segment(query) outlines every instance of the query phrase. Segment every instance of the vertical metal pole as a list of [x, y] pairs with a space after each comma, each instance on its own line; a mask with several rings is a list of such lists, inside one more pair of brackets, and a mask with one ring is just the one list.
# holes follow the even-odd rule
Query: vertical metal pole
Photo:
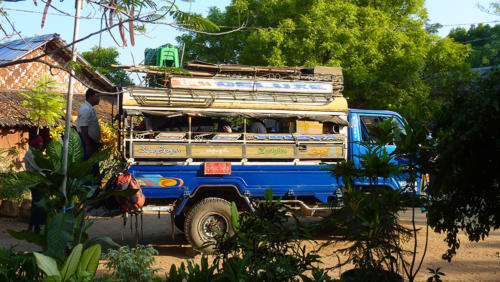
[[191, 143], [192, 135], [192, 118], [189, 114], [188, 119], [188, 139], [189, 139], [188, 143]]
[[[63, 181], [61, 187], [61, 191], [65, 197], [66, 195], [67, 171], [68, 159], [68, 152], [69, 138], [71, 123], [72, 102], [73, 94], [73, 80], [74, 70], [70, 70], [70, 75], [68, 85], [68, 93], [66, 110], [65, 127], [63, 145], [62, 173], [64, 176]], [[74, 42], [78, 39], [80, 10], [82, 6], [81, 0], [75, 0], [75, 6], [76, 10], [75, 15], [74, 31], [73, 42]], [[73, 62], [76, 61], [76, 48], [77, 46], [75, 42], [72, 46], [72, 54], [71, 59]]]

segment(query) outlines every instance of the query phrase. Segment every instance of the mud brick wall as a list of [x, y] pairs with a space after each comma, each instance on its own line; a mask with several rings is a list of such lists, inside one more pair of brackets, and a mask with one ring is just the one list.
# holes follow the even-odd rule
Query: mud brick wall
[[15, 148], [17, 152], [17, 155], [13, 157], [5, 154], [1, 156], [11, 160], [4, 163], [0, 161], [0, 172], [5, 170], [12, 164], [14, 170], [24, 170], [24, 164], [23, 159], [28, 147], [28, 127], [0, 127], [0, 148]]
[[[15, 90], [27, 88], [33, 86], [35, 81], [41, 78], [46, 73], [52, 76], [54, 80], [58, 82], [57, 91], [63, 92], [63, 93], [67, 91], [69, 79], [69, 74], [62, 70], [54, 68], [51, 70], [48, 65], [38, 62], [32, 62], [30, 63], [19, 64], [7, 67], [0, 68], [0, 90]], [[45, 61], [56, 66], [63, 66], [67, 63], [62, 57], [56, 54], [52, 54], [41, 58]], [[84, 94], [87, 88], [80, 81], [73, 79], [74, 93]], [[43, 49], [40, 48], [23, 57], [23, 59], [29, 59], [43, 54]], [[78, 76], [78, 79], [89, 85], [93, 85], [94, 84], [82, 76]]]

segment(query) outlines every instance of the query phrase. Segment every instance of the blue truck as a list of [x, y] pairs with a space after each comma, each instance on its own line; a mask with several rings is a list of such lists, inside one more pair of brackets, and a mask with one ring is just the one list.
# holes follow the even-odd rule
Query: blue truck
[[[322, 67], [307, 68], [263, 67], [201, 64], [197, 62], [186, 67], [191, 74], [169, 75], [164, 88], [129, 88], [123, 94], [119, 103], [123, 126], [120, 134], [122, 151], [129, 164], [128, 170], [138, 180], [147, 199], [145, 209], [170, 212], [173, 224], [184, 232], [188, 241], [196, 248], [215, 237], [214, 229], [231, 232], [230, 203], [235, 202], [240, 210], [253, 210], [256, 204], [263, 199], [265, 190], [272, 187], [274, 196], [299, 213], [309, 216], [321, 215], [332, 210], [324, 203], [341, 198], [340, 180], [328, 169], [338, 161], [349, 159], [359, 166], [358, 156], [364, 149], [357, 141], [368, 141], [372, 128], [382, 121], [391, 120], [394, 126], [403, 129], [404, 120], [398, 113], [387, 111], [347, 109], [347, 101], [342, 95], [342, 74], [340, 68]], [[379, 186], [394, 189], [402, 189], [407, 184], [399, 178], [380, 179]], [[396, 150], [394, 144], [387, 144], [385, 149], [389, 152]], [[222, 131], [221, 124], [230, 124], [230, 132]], [[359, 178], [354, 184], [360, 186], [370, 185]], [[260, 132], [255, 132], [254, 122], [262, 124]]]

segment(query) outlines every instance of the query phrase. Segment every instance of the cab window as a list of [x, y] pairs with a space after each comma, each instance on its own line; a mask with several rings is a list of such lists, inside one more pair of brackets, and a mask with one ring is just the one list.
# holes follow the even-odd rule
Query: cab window
[[361, 127], [361, 135], [363, 141], [370, 141], [370, 136], [374, 136], [373, 131], [378, 127], [379, 123], [392, 119], [392, 125], [394, 129], [398, 130], [404, 134], [405, 132], [403, 124], [395, 117], [388, 116], [384, 116], [360, 115]]

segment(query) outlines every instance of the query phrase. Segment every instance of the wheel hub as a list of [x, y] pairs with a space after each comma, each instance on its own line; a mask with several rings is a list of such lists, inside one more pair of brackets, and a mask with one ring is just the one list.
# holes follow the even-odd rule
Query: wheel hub
[[217, 234], [216, 230], [220, 232], [227, 232], [227, 223], [224, 217], [218, 214], [212, 214], [207, 216], [202, 220], [201, 224], [201, 228], [202, 234], [201, 234], [205, 239], [210, 240], [214, 239]]

